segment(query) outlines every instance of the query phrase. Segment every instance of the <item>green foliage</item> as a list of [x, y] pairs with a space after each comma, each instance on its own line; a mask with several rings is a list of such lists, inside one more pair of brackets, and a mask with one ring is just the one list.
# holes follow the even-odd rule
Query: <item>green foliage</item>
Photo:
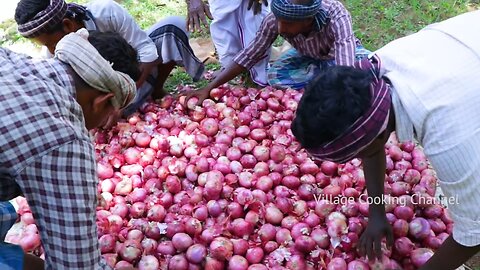
[[468, 8], [474, 7], [479, 4], [468, 0], [392, 0], [343, 0], [344, 4], [351, 13], [354, 26], [355, 34], [362, 42], [365, 47], [371, 50], [377, 49], [389, 42], [395, 39], [415, 32], [429, 24], [440, 21], [467, 11]]
[[[352, 16], [355, 34], [362, 42], [367, 49], [374, 50], [395, 39], [415, 32], [431, 23], [440, 21], [472, 9], [478, 8], [480, 0], [362, 0], [341, 0], [350, 12]], [[127, 9], [143, 30], [165, 17], [173, 15], [186, 16], [187, 10], [185, 0], [115, 0]], [[8, 45], [21, 42], [29, 42], [17, 33], [17, 27], [13, 19], [0, 23], [0, 45]], [[164, 88], [173, 92], [178, 84], [191, 84], [198, 88], [206, 85], [208, 81], [202, 80], [194, 83], [181, 67], [173, 71]], [[208, 28], [199, 33], [192, 33], [191, 37], [209, 37]], [[67, 0], [67, 2], [74, 2], [85, 5], [89, 0]], [[207, 69], [214, 70], [219, 68], [219, 64], [207, 65]], [[279, 37], [275, 42], [275, 46], [281, 45], [284, 40]]]

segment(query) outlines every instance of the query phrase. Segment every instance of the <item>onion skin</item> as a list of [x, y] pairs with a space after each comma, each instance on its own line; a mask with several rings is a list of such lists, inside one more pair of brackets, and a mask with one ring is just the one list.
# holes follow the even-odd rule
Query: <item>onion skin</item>
[[[211, 99], [207, 99], [197, 106], [195, 99], [165, 97], [161, 102], [148, 102], [132, 115], [109, 130], [92, 130], [97, 166], [99, 203], [97, 207], [97, 227], [100, 251], [112, 267], [128, 266], [146, 270], [153, 269], [211, 269], [273, 270], [288, 269], [416, 269], [448, 238], [453, 228], [453, 222], [444, 208], [434, 200], [438, 180], [422, 149], [413, 142], [400, 142], [393, 132], [385, 143], [386, 163], [384, 192], [386, 217], [393, 229], [394, 245], [391, 250], [382, 244], [383, 257], [375, 262], [369, 262], [358, 254], [357, 247], [359, 239], [368, 225], [369, 205], [364, 200], [367, 195], [362, 159], [355, 158], [342, 164], [312, 159], [293, 134], [290, 126], [304, 91], [274, 89], [270, 86], [260, 89], [225, 84], [211, 91]], [[28, 225], [16, 235], [8, 235], [7, 239], [17, 243], [21, 242], [24, 249], [37, 255], [42, 255], [43, 251], [34, 217], [25, 200], [19, 199], [19, 220]], [[193, 90], [192, 86], [178, 86], [179, 90]]]

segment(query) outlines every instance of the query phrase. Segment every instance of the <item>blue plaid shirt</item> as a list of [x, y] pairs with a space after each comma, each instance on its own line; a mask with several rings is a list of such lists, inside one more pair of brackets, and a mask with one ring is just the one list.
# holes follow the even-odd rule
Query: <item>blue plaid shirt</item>
[[18, 270], [23, 269], [23, 259], [24, 253], [20, 246], [10, 244], [3, 242], [7, 233], [16, 221], [18, 216], [13, 205], [9, 202], [0, 202], [0, 269], [5, 270]]

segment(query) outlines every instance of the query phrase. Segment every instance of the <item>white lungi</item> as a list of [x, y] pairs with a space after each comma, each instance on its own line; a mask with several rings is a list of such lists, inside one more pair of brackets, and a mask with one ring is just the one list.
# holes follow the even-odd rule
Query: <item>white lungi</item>
[[448, 205], [454, 223], [453, 236], [456, 241], [465, 246], [480, 245], [480, 10], [458, 16], [440, 23], [430, 25], [418, 33], [393, 41], [376, 52], [383, 64], [382, 72], [392, 83], [392, 93], [396, 122], [396, 131], [401, 141], [412, 139], [414, 134], [423, 146], [426, 154], [437, 173], [442, 190], [448, 198], [456, 198], [456, 202]]
[[[216, 48], [222, 66], [225, 67], [231, 62], [237, 53], [247, 46], [254, 38], [264, 17], [270, 12], [270, 8], [263, 5], [261, 13], [256, 15], [253, 14], [253, 10], [247, 10], [249, 0], [209, 0], [210, 10], [214, 19], [210, 25], [210, 29], [212, 40]], [[265, 58], [257, 63], [250, 71], [252, 79], [255, 83], [262, 85], [267, 85], [267, 76], [266, 71], [269, 58], [269, 53]]]

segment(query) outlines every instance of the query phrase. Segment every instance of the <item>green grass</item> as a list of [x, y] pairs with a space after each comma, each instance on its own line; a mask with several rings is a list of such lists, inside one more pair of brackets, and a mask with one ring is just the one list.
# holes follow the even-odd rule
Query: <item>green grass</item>
[[[366, 48], [374, 50], [395, 39], [415, 32], [427, 25], [459, 14], [471, 9], [478, 8], [480, 0], [341, 0], [351, 13], [356, 36], [360, 39]], [[145, 29], [166, 16], [177, 15], [185, 16], [187, 11], [185, 0], [116, 0], [130, 12], [141, 28]], [[16, 33], [16, 24], [12, 19], [0, 24], [0, 45], [9, 45], [14, 43], [29, 42]], [[204, 80], [194, 83], [188, 75], [181, 68], [177, 68], [172, 73], [165, 85], [166, 89], [171, 91], [175, 89], [178, 84], [192, 84], [196, 87], [203, 87], [208, 83]], [[194, 33], [191, 37], [208, 37], [210, 33], [206, 30], [200, 33]], [[207, 65], [207, 69], [218, 69], [219, 65], [213, 65]], [[280, 45], [284, 40], [280, 38], [276, 40], [275, 45]], [[76, 3], [85, 4], [87, 0], [77, 0]]]
[[415, 32], [429, 24], [440, 21], [467, 11], [470, 8], [475, 8], [479, 5], [478, 1], [462, 0], [376, 0], [344, 0], [343, 2], [352, 15], [355, 34], [362, 42], [365, 47], [371, 50], [377, 49], [389, 42], [395, 39]]

